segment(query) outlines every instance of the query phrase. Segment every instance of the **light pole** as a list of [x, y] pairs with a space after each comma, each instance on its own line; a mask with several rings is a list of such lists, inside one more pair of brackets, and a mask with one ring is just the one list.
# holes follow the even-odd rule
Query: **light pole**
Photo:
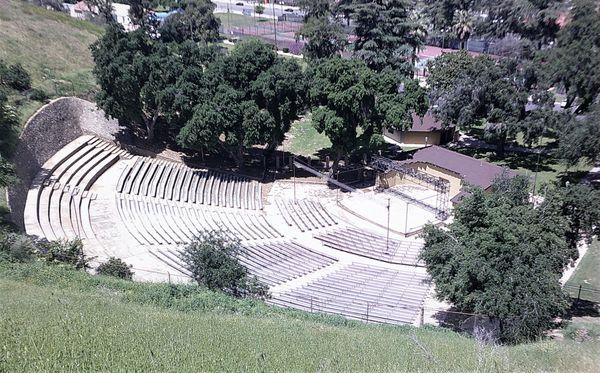
[[277, 16], [275, 10], [275, 0], [272, 0], [273, 19], [274, 27], [274, 35], [275, 49], [278, 50], [277, 41]]
[[386, 254], [388, 253], [389, 249], [389, 243], [390, 225], [390, 199], [388, 196], [387, 201], [387, 222], [386, 249]]
[[405, 236], [408, 232], [408, 217], [409, 203], [407, 200], [406, 204], [405, 221], [405, 232], [404, 230]]
[[297, 204], [296, 199], [296, 181], [295, 168], [296, 168], [294, 163], [292, 160], [293, 178], [293, 194], [294, 204]]
[[231, 34], [231, 23], [230, 16], [231, 0], [229, 0], [229, 4], [227, 5], [227, 9], [228, 27], [228, 33]]

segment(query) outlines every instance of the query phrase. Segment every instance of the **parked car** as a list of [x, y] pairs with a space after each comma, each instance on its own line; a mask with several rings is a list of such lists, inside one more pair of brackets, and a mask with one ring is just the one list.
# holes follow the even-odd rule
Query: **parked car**
[[242, 2], [238, 2], [234, 5], [239, 6], [244, 6], [244, 3]]

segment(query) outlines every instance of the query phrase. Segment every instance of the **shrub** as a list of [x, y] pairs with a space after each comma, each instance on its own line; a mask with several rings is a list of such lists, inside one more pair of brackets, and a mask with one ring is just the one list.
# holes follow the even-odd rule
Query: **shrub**
[[132, 280], [133, 273], [130, 268], [125, 262], [118, 258], [110, 257], [107, 261], [99, 265], [96, 270], [97, 274], [102, 275], [111, 276], [119, 278], [128, 280]]
[[39, 251], [41, 257], [50, 263], [61, 263], [71, 265], [78, 269], [84, 269], [89, 268], [89, 260], [85, 255], [83, 251], [83, 242], [79, 239], [72, 240], [46, 241], [40, 243]]
[[0, 69], [1, 74], [0, 80], [3, 84], [8, 86], [19, 91], [24, 91], [31, 88], [31, 79], [28, 72], [23, 68], [21, 64], [16, 64], [8, 67], [9, 68], [4, 67]]
[[30, 99], [35, 101], [44, 102], [48, 100], [49, 96], [44, 90], [40, 89], [32, 89], [30, 92], [29, 97]]
[[203, 234], [187, 246], [182, 253], [182, 258], [186, 264], [187, 268], [192, 274], [193, 279], [199, 284], [213, 290], [219, 290], [238, 297], [245, 296], [259, 298], [264, 298], [268, 297], [267, 287], [254, 277], [249, 276], [246, 268], [240, 264], [237, 257], [241, 249], [239, 242], [235, 241], [228, 241], [221, 232], [210, 232]]
[[30, 237], [17, 233], [9, 232], [0, 229], [0, 260], [3, 260], [11, 262], [27, 262], [34, 259], [34, 254], [36, 251], [36, 244]]
[[283, 47], [285, 48], [282, 48], [282, 51], [285, 53], [289, 53], [290, 51], [291, 50], [287, 47]]

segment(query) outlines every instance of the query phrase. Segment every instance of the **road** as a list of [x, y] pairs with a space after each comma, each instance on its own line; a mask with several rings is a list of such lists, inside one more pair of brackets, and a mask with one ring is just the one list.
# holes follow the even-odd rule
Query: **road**
[[[240, 14], [254, 15], [254, 7], [260, 2], [255, 1], [225, 0], [211, 0], [217, 6], [214, 12], [221, 13], [227, 13], [228, 9], [233, 13]], [[264, 12], [261, 17], [271, 18], [278, 17], [284, 14], [290, 13], [292, 12], [286, 12], [286, 9], [292, 9], [294, 13], [302, 14], [301, 13], [298, 7], [278, 4], [263, 4], [264, 8]], [[245, 5], [235, 5], [238, 3], [242, 3]]]

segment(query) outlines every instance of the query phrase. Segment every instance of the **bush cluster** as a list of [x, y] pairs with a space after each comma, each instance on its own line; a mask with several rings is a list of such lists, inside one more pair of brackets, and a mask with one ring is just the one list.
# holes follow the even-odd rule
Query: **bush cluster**
[[18, 63], [13, 65], [7, 65], [2, 61], [0, 59], [0, 84], [22, 92], [31, 88], [31, 78], [28, 72], [24, 69], [22, 65]]
[[268, 298], [268, 288], [257, 279], [249, 275], [247, 269], [239, 262], [238, 257], [241, 247], [238, 241], [228, 240], [222, 232], [208, 232], [198, 237], [183, 250], [182, 257], [192, 275], [193, 279], [200, 285], [212, 290], [218, 290], [237, 297], [249, 297], [263, 299]]
[[118, 258], [110, 257], [107, 261], [99, 265], [96, 270], [97, 274], [102, 275], [115, 277], [127, 280], [132, 280], [133, 274], [130, 268], [125, 262]]
[[51, 264], [66, 264], [76, 269], [85, 269], [89, 268], [89, 258], [86, 257], [83, 250], [83, 242], [79, 239], [69, 240], [49, 241], [11, 231], [5, 228], [0, 228], [0, 260], [11, 262], [28, 262], [36, 260], [41, 260]]

